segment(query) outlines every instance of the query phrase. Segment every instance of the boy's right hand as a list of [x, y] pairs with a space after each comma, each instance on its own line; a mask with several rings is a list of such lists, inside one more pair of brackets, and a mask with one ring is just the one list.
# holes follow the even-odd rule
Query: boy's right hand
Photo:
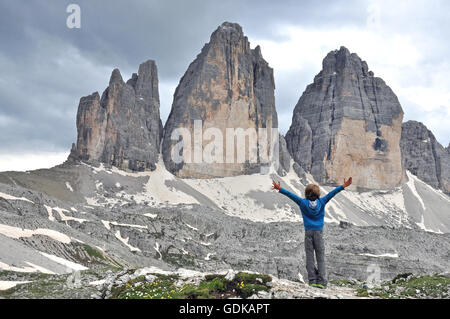
[[272, 189], [280, 190], [281, 186], [279, 181], [277, 184], [274, 180], [272, 182], [273, 186], [272, 184]]
[[344, 177], [344, 182], [343, 187], [345, 188], [352, 184], [352, 177], [351, 177], [347, 180], [346, 181]]

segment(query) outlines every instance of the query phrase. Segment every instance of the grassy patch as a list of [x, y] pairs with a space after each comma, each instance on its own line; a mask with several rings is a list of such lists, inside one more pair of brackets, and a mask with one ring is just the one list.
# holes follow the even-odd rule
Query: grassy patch
[[242, 272], [240, 272], [235, 275], [234, 281], [243, 282], [251, 284], [259, 284], [257, 283], [265, 284], [268, 282], [272, 281], [272, 277], [268, 275], [262, 274], [258, 274]]
[[329, 282], [331, 284], [342, 287], [349, 287], [354, 288], [359, 286], [359, 284], [356, 284], [352, 281], [345, 279], [341, 279], [337, 280], [333, 280]]
[[[117, 299], [174, 299], [179, 298], [179, 293], [176, 289], [175, 285], [171, 280], [167, 279], [158, 279], [152, 282], [139, 281], [134, 283], [134, 284], [130, 282], [123, 286], [119, 293], [117, 294]], [[115, 297], [113, 292], [113, 298]]]
[[227, 280], [224, 275], [216, 275], [218, 274], [207, 275], [198, 285], [190, 284], [186, 284], [181, 287], [176, 287], [175, 283], [179, 278], [177, 276], [154, 274], [158, 278], [152, 282], [147, 282], [145, 276], [141, 276], [121, 286], [112, 288], [112, 298], [123, 299], [208, 299], [234, 297], [238, 297], [246, 298], [260, 291], [269, 291], [269, 287], [266, 284], [273, 279], [267, 275], [239, 272], [232, 281]]
[[[64, 285], [66, 281], [66, 277], [63, 276], [54, 278], [50, 280], [46, 279], [47, 277], [40, 278], [36, 277], [35, 281], [28, 283], [16, 285], [16, 286], [4, 291], [0, 291], [0, 296], [4, 298], [10, 298], [17, 293], [22, 294], [21, 291], [27, 296], [34, 298], [44, 298], [49, 296], [56, 291], [60, 290]], [[45, 273], [41, 275], [46, 275]]]
[[104, 260], [105, 258], [101, 252], [94, 248], [86, 244], [83, 244], [83, 247], [87, 254], [92, 257], [95, 258], [99, 259]]
[[229, 287], [229, 282], [223, 277], [215, 277], [215, 278], [203, 280], [197, 287], [191, 284], [185, 285], [180, 291], [182, 294], [182, 298], [191, 299], [209, 299], [218, 297], [221, 293], [225, 293]]
[[261, 291], [269, 291], [269, 287], [265, 284], [273, 280], [269, 275], [248, 273], [244, 272], [240, 272], [236, 274], [234, 280], [235, 288], [239, 296], [243, 298], [247, 298], [252, 295]]
[[436, 275], [413, 276], [410, 274], [402, 274], [397, 276], [391, 281], [386, 282], [381, 285], [381, 287], [370, 289], [365, 289], [361, 288], [357, 289], [358, 296], [366, 297], [369, 296], [375, 296], [383, 298], [450, 298], [450, 278]]

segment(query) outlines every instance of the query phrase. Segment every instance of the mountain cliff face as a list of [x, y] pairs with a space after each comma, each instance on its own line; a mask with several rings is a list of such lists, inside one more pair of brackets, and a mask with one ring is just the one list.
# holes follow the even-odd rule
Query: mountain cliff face
[[124, 169], [130, 169], [136, 171], [153, 170], [158, 159], [162, 128], [159, 109], [158, 76], [155, 61], [149, 60], [140, 65], [138, 74], [134, 73], [131, 79], [125, 83], [118, 69], [113, 70], [109, 84], [101, 98], [97, 92], [80, 100], [77, 116], [77, 129], [78, 133], [76, 145], [73, 145], [69, 160], [82, 160], [88, 162], [103, 162]]
[[444, 148], [436, 139], [432, 132], [428, 130], [426, 126], [420, 122], [414, 121], [408, 121], [402, 124], [401, 147], [404, 164], [404, 167], [419, 178], [428, 184], [436, 188], [439, 188], [450, 195], [450, 157], [449, 148]]
[[308, 86], [295, 107], [291, 126], [286, 136], [287, 146], [294, 160], [307, 171], [309, 171], [319, 183], [330, 184], [341, 184], [345, 177], [353, 176], [353, 184], [362, 189], [386, 189], [401, 185], [404, 177], [399, 143], [400, 141], [403, 112], [400, 104], [396, 96], [383, 80], [374, 76], [373, 72], [369, 71], [367, 63], [346, 48], [341, 46], [340, 50], [331, 51], [323, 61], [323, 68], [315, 78], [313, 83]]
[[[274, 84], [273, 71], [262, 57], [260, 48], [250, 49], [249, 41], [238, 24], [225, 22], [211, 35], [210, 42], [205, 45], [195, 60], [191, 63], [175, 91], [172, 109], [164, 129], [164, 137], [162, 145], [162, 152], [165, 164], [168, 170], [180, 177], [197, 177], [202, 178], [232, 176], [255, 172], [262, 166], [265, 143], [258, 141], [255, 148], [245, 146], [246, 160], [240, 161], [236, 155], [236, 151], [240, 148], [237, 140], [231, 149], [235, 153], [230, 155], [231, 161], [226, 160], [226, 144], [231, 139], [226, 139], [226, 128], [236, 129], [241, 128], [245, 130], [263, 128], [278, 128], [274, 97]], [[191, 162], [185, 159], [182, 163], [173, 160], [172, 153], [173, 148], [179, 141], [176, 136], [172, 140], [172, 134], [176, 132], [176, 128], [187, 128], [192, 136], [192, 141], [183, 140], [184, 145], [193, 145], [194, 135], [194, 124], [195, 120], [201, 120], [199, 128], [204, 132], [209, 128], [216, 128], [221, 136], [205, 137], [200, 144], [201, 153], [207, 151], [206, 146], [213, 140], [223, 140], [223, 147], [219, 146], [213, 151], [215, 155], [214, 160], [208, 163], [201, 159], [191, 157]], [[257, 160], [252, 162], [249, 155], [256, 153]]]

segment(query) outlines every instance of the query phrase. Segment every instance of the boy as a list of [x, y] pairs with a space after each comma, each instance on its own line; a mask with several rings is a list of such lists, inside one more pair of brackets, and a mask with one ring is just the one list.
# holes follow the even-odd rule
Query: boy
[[[283, 188], [281, 188], [280, 183], [273, 182], [272, 188], [277, 190], [291, 199], [299, 205], [304, 222], [305, 234], [305, 244], [306, 266], [309, 284], [312, 286], [325, 289], [327, 285], [327, 280], [325, 260], [325, 250], [323, 238], [323, 231], [325, 210], [325, 206], [334, 196], [352, 183], [352, 176], [346, 181], [344, 177], [344, 184], [337, 187], [333, 190], [323, 197], [320, 197], [320, 189], [318, 185], [312, 184], [308, 184], [305, 189], [305, 198], [302, 198]], [[314, 252], [317, 260], [317, 268], [315, 267]]]

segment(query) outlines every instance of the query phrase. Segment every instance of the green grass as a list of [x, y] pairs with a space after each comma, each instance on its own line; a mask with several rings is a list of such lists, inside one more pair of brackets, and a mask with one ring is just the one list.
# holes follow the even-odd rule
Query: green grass
[[83, 244], [83, 247], [87, 254], [92, 257], [95, 258], [103, 260], [105, 260], [105, 258], [101, 252], [86, 244]]
[[437, 275], [433, 275], [415, 276], [408, 280], [407, 277], [411, 274], [402, 274], [397, 276], [391, 281], [386, 282], [381, 285], [381, 287], [375, 288], [369, 290], [361, 288], [357, 288], [357, 295], [362, 297], [373, 296], [384, 298], [440, 298], [449, 297], [448, 293], [450, 292], [450, 278]]
[[[43, 298], [48, 296], [62, 287], [65, 283], [67, 279], [67, 276], [64, 276], [47, 281], [43, 279], [47, 278], [43, 276], [40, 278], [36, 277], [35, 281], [28, 283], [24, 284], [20, 284], [7, 290], [0, 291], [0, 296], [4, 298], [10, 298], [17, 292], [22, 290], [24, 285], [26, 287], [26, 294], [35, 298]], [[39, 274], [42, 275], [47, 275], [45, 274]]]
[[177, 276], [167, 276], [156, 274], [157, 278], [154, 282], [146, 282], [145, 276], [140, 276], [124, 285], [112, 288], [112, 298], [121, 299], [210, 299], [237, 296], [246, 298], [260, 291], [269, 291], [269, 287], [265, 284], [273, 279], [267, 275], [239, 272], [232, 281], [227, 280], [224, 275], [207, 275], [198, 285], [186, 284], [181, 287], [176, 287], [174, 283], [179, 279]]
[[262, 274], [257, 274], [244, 272], [240, 272], [235, 275], [235, 276], [234, 280], [239, 282], [243, 281], [246, 283], [255, 284], [262, 283], [266, 284], [268, 282], [272, 281], [272, 277], [268, 275]]
[[273, 280], [269, 275], [248, 273], [244, 272], [240, 272], [236, 274], [234, 280], [235, 288], [239, 296], [243, 298], [247, 298], [252, 295], [261, 291], [269, 291], [269, 287], [265, 284]]
[[331, 284], [342, 287], [349, 287], [354, 288], [359, 286], [358, 284], [354, 284], [349, 280], [344, 279], [341, 279], [337, 280], [333, 280], [329, 282]]

